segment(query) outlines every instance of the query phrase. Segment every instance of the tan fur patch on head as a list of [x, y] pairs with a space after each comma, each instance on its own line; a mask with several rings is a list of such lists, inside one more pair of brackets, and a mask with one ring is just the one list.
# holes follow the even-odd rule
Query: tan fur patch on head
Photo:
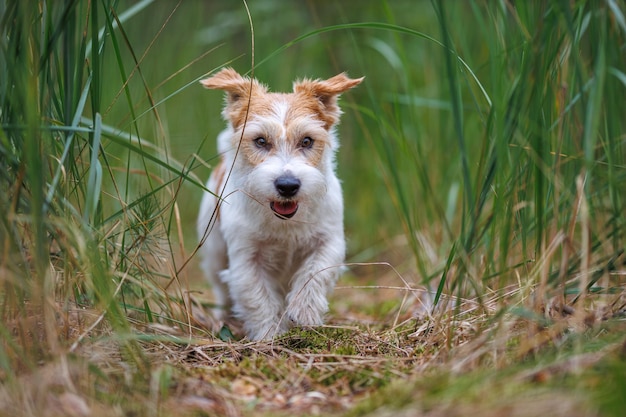
[[[248, 163], [255, 166], [261, 163], [275, 152], [282, 133], [282, 129], [280, 125], [272, 123], [257, 123], [255, 118], [255, 122], [251, 123], [246, 129], [244, 135], [241, 139], [240, 151]], [[259, 138], [263, 138], [266, 142], [266, 147], [259, 147], [255, 141]], [[238, 141], [240, 137], [240, 132], [234, 135], [234, 139]]]
[[344, 72], [326, 80], [304, 80], [294, 83], [293, 89], [299, 103], [308, 109], [315, 111], [328, 129], [338, 122], [341, 112], [337, 104], [337, 99], [340, 94], [360, 84], [364, 78], [354, 79], [348, 78]]
[[223, 113], [224, 117], [229, 120], [235, 129], [242, 125], [246, 117], [253, 109], [248, 110], [248, 102], [252, 108], [253, 103], [263, 103], [262, 97], [268, 90], [256, 80], [242, 76], [231, 68], [224, 68], [213, 76], [200, 81], [203, 86], [210, 89], [218, 89], [226, 91], [226, 106]]
[[[303, 111], [301, 106], [292, 102], [295, 96], [291, 94], [266, 94], [274, 99], [270, 101], [273, 105], [262, 109], [257, 107], [254, 112], [250, 111], [250, 118], [242, 135], [242, 130], [235, 131], [232, 137], [234, 147], [239, 147], [240, 152], [248, 163], [255, 166], [276, 154], [289, 155], [304, 159], [307, 164], [318, 167], [321, 162], [326, 148], [331, 146], [330, 135], [323, 122], [313, 113], [309, 111]], [[258, 139], [262, 139], [263, 145], [259, 146]]]
[[[301, 118], [289, 118], [286, 127], [287, 146], [293, 151], [300, 153], [308, 165], [318, 167], [323, 159], [324, 152], [327, 146], [330, 146], [328, 130], [322, 127], [320, 123], [312, 123], [310, 116]], [[314, 143], [309, 147], [303, 147], [302, 142], [305, 138], [310, 138]]]

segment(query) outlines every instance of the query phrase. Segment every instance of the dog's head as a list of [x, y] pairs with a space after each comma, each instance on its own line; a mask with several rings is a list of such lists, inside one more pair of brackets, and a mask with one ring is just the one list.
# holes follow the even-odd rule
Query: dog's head
[[364, 78], [351, 79], [342, 73], [326, 80], [303, 80], [295, 82], [291, 93], [272, 93], [256, 80], [242, 76], [230, 68], [225, 68], [213, 76], [200, 81], [207, 88], [224, 90], [226, 94], [226, 103], [222, 114], [230, 125], [230, 148], [240, 150], [233, 174], [237, 176], [247, 194], [262, 205], [269, 208], [279, 217], [284, 219], [293, 217], [302, 205], [304, 211], [311, 211], [327, 191], [327, 181], [334, 176], [334, 153], [339, 145], [333, 131], [342, 113], [336, 101], [339, 95], [360, 83]]

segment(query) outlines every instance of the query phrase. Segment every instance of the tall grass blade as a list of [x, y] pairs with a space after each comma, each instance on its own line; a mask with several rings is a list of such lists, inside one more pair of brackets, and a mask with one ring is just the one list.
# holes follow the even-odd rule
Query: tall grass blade
[[95, 114], [93, 138], [90, 145], [90, 150], [91, 154], [87, 184], [86, 204], [83, 219], [86, 224], [91, 224], [97, 228], [96, 217], [96, 212], [100, 199], [103, 175], [102, 166], [99, 159], [101, 143], [102, 129], [102, 119], [99, 113]]
[[63, 151], [59, 160], [58, 165], [46, 196], [46, 208], [49, 206], [54, 196], [58, 192], [57, 188], [64, 168], [74, 144], [74, 140], [75, 134], [81, 120], [90, 89], [91, 81], [91, 77], [88, 76], [70, 125], [66, 127], [70, 129], [65, 137], [65, 141]]

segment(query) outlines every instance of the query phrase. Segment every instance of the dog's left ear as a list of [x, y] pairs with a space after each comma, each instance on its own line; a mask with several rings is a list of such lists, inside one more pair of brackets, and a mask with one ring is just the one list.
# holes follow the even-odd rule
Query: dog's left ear
[[354, 79], [349, 78], [344, 72], [326, 80], [304, 80], [294, 83], [294, 93], [299, 94], [305, 94], [313, 97], [317, 99], [321, 105], [321, 109], [329, 127], [333, 125], [338, 121], [341, 111], [337, 104], [337, 99], [340, 94], [356, 86], [362, 82], [365, 77]]
[[222, 90], [226, 92], [226, 105], [223, 112], [223, 116], [232, 123], [235, 128], [241, 124], [245, 115], [245, 110], [252, 95], [265, 92], [265, 88], [257, 82], [257, 80], [242, 76], [230, 67], [225, 67], [216, 74], [199, 82], [206, 88]]

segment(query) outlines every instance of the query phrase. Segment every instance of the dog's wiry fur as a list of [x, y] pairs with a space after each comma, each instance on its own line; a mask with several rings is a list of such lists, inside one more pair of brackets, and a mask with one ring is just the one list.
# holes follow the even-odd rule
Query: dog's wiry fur
[[[222, 160], [214, 169], [206, 187], [216, 194], [204, 193], [198, 221], [198, 230], [201, 240], [202, 267], [212, 284], [221, 319], [227, 319], [230, 314], [242, 322], [246, 335], [253, 340], [269, 339], [286, 331], [292, 325], [321, 325], [328, 308], [327, 296], [337, 280], [345, 254], [342, 190], [335, 174], [335, 153], [339, 145], [334, 130], [341, 113], [336, 101], [339, 94], [359, 84], [363, 79], [350, 79], [343, 73], [326, 80], [302, 80], [294, 83], [292, 93], [272, 93], [256, 80], [242, 76], [232, 69], [226, 68], [201, 82], [206, 88], [225, 90], [226, 103], [222, 113], [228, 127], [218, 136], [218, 149]], [[221, 202], [215, 195], [222, 196]]]

